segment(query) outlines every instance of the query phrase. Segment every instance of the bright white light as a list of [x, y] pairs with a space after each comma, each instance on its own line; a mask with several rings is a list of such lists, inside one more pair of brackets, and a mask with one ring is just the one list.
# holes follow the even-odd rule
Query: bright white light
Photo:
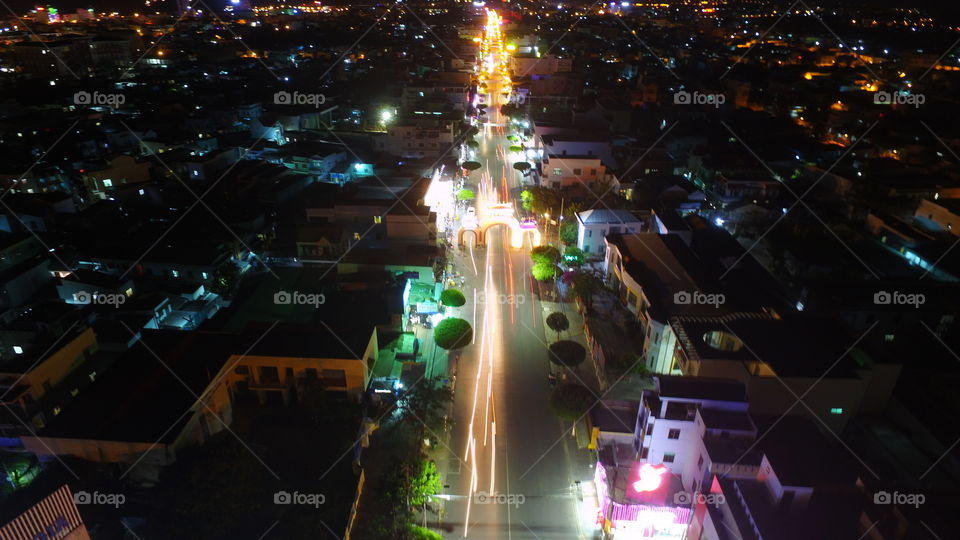
[[714, 222], [718, 227], [722, 227], [726, 221], [719, 217], [716, 218], [715, 218]]
[[385, 110], [381, 112], [381, 120], [386, 123], [386, 122], [390, 122], [393, 118], [393, 112], [389, 110]]

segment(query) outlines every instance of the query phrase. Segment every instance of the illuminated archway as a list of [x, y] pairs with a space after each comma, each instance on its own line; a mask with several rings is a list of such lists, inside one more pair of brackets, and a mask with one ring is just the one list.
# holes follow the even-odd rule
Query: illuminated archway
[[523, 225], [515, 218], [511, 216], [491, 216], [484, 219], [477, 225], [473, 225], [461, 226], [457, 233], [457, 246], [462, 246], [465, 233], [470, 232], [474, 233], [476, 239], [477, 245], [485, 245], [488, 231], [491, 227], [498, 225], [503, 225], [510, 229], [511, 233], [511, 246], [516, 249], [523, 248], [524, 234], [529, 234], [533, 248], [541, 244], [541, 235], [539, 230], [535, 226], [527, 226]]

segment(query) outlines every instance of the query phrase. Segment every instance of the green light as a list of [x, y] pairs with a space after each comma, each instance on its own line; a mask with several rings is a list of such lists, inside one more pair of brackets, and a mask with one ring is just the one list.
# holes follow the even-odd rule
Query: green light
[[830, 409], [830, 413], [835, 415], [839, 415], [843, 414], [843, 408], [837, 407]]

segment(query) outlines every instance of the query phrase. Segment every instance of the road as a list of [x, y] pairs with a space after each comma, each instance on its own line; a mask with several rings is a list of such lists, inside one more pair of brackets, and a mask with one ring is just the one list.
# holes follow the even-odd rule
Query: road
[[[475, 327], [475, 343], [465, 348], [458, 364], [453, 414], [455, 423], [447, 446], [442, 450], [450, 459], [440, 461], [445, 483], [443, 524], [449, 527], [444, 537], [501, 540], [533, 540], [593, 538], [592, 516], [584, 515], [576, 481], [588, 484], [593, 475], [588, 452], [577, 450], [571, 434], [571, 425], [562, 423], [549, 409], [548, 362], [541, 305], [532, 289], [528, 240], [522, 250], [510, 247], [510, 230], [503, 225], [491, 227], [484, 247], [470, 245], [462, 249], [456, 260], [457, 270], [468, 277], [464, 291], [469, 301], [462, 311]], [[518, 195], [517, 176], [503, 151], [510, 146], [499, 110], [504, 79], [495, 74], [488, 79], [488, 123], [477, 137], [480, 143], [478, 160], [485, 166], [475, 174], [483, 178], [478, 190], [477, 215], [482, 222], [490, 203], [513, 202]], [[495, 57], [503, 52], [495, 45], [487, 52]]]

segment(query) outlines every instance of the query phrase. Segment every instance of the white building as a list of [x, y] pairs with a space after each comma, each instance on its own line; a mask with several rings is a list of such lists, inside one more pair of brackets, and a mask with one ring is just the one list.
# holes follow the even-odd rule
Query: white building
[[577, 219], [578, 233], [577, 246], [589, 256], [603, 257], [606, 251], [606, 245], [604, 239], [607, 234], [633, 234], [642, 232], [647, 230], [647, 223], [632, 213], [626, 210], [592, 209], [577, 213]]

